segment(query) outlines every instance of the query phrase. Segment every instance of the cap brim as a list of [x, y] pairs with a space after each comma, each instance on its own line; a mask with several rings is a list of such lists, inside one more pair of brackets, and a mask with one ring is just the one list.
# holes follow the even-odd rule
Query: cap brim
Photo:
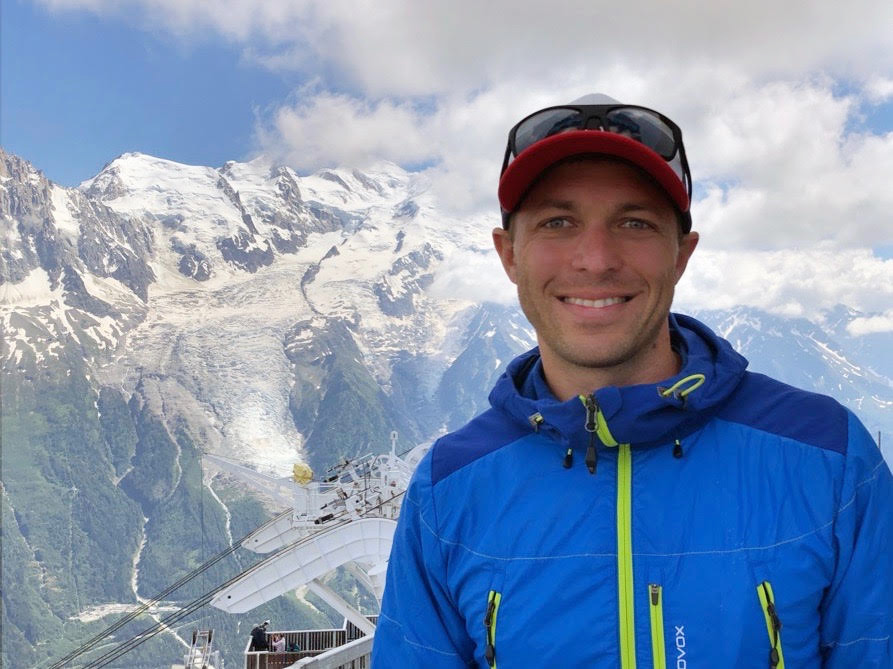
[[683, 213], [688, 212], [690, 204], [686, 187], [670, 165], [657, 153], [637, 141], [617, 134], [593, 130], [577, 130], [554, 135], [535, 143], [520, 153], [509, 165], [500, 179], [498, 190], [498, 198], [503, 211], [509, 213], [514, 211], [535, 181], [543, 172], [554, 164], [571, 156], [585, 154], [602, 154], [616, 157], [630, 162], [644, 170], [662, 187], [676, 207]]

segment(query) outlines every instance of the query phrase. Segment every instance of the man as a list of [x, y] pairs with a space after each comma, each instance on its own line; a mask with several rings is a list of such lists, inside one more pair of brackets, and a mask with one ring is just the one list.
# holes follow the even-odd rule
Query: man
[[893, 483], [877, 447], [857, 418], [830, 398], [801, 391], [745, 369], [746, 361], [701, 322], [669, 312], [674, 291], [698, 242], [689, 212], [692, 185], [679, 128], [663, 114], [600, 97], [534, 113], [511, 129], [499, 190], [504, 225], [492, 235], [507, 276], [517, 285], [521, 306], [537, 333], [539, 347], [513, 361], [490, 395], [492, 409], [437, 442], [420, 464], [407, 494], [394, 542], [373, 654], [373, 667], [711, 667], [891, 667], [893, 615]]
[[269, 647], [267, 639], [267, 629], [270, 623], [270, 620], [266, 620], [252, 628], [250, 635], [251, 636], [250, 652], [262, 651], [266, 651]]

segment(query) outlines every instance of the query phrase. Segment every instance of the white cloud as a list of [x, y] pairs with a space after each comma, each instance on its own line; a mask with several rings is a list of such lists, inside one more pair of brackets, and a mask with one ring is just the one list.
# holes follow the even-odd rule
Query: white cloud
[[848, 125], [859, 113], [859, 101], [855, 96], [835, 97], [831, 80], [804, 82], [773, 82], [763, 85], [746, 85], [733, 93], [716, 88], [719, 99], [689, 126], [692, 130], [688, 144], [695, 178], [708, 192], [693, 210], [695, 221], [713, 245], [722, 247], [785, 248], [831, 240], [842, 246], [877, 246], [891, 240], [890, 212], [893, 208], [893, 189], [889, 189], [887, 176], [893, 169], [893, 132], [882, 135], [847, 131]]
[[268, 153], [305, 173], [325, 167], [344, 166], [363, 167], [377, 160], [388, 160], [399, 163], [415, 163], [427, 161], [437, 157], [436, 150], [424, 132], [429, 120], [409, 104], [384, 101], [374, 103], [340, 94], [323, 92], [301, 96], [300, 103], [279, 108], [274, 114], [271, 126], [262, 126], [259, 130], [260, 140]]
[[485, 253], [465, 252], [454, 254], [442, 264], [428, 291], [433, 298], [460, 299], [476, 302], [493, 302], [505, 305], [517, 304], [517, 291], [504, 272], [495, 251], [490, 251]]
[[893, 332], [893, 310], [890, 310], [883, 314], [874, 316], [858, 318], [855, 319], [847, 325], [847, 330], [851, 335], [858, 336], [877, 333]]
[[717, 0], [708, 4], [698, 0], [606, 2], [555, 1], [549, 4], [512, 0], [429, 2], [394, 0], [385, 3], [317, 2], [310, 0], [129, 0], [36, 0], [54, 10], [77, 9], [132, 16], [134, 21], [185, 35], [212, 30], [235, 42], [261, 47], [264, 52], [290, 53], [298, 71], [319, 63], [334, 69], [371, 95], [422, 95], [474, 88], [474, 81], [490, 85], [524, 70], [531, 81], [580, 67], [595, 77], [618, 58], [645, 70], [663, 62], [675, 64], [682, 80], [688, 67], [699, 63], [734, 64], [761, 77], [825, 70], [848, 76], [889, 70], [893, 62], [888, 36], [893, 33], [893, 5], [885, 0], [854, 0], [843, 7], [838, 3]]
[[886, 102], [893, 98], [893, 77], [885, 77], [874, 74], [865, 84], [866, 93], [870, 102], [877, 104]]
[[828, 243], [814, 248], [779, 251], [712, 251], [699, 248], [692, 258], [685, 275], [677, 287], [675, 304], [678, 309], [723, 309], [738, 305], [753, 306], [773, 313], [819, 319], [821, 311], [842, 303], [865, 313], [889, 312], [889, 306], [893, 300], [893, 261], [879, 258], [866, 249], [835, 250]]

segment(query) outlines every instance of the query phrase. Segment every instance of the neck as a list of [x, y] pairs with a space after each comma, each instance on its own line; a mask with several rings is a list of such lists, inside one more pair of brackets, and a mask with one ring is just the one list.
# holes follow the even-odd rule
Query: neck
[[669, 332], [667, 329], [650, 348], [629, 359], [605, 366], [591, 367], [572, 363], [557, 356], [550, 349], [540, 349], [544, 376], [547, 384], [555, 397], [563, 402], [573, 397], [590, 394], [604, 387], [613, 386], [619, 387], [660, 382], [678, 373], [681, 368], [681, 360], [670, 344]]

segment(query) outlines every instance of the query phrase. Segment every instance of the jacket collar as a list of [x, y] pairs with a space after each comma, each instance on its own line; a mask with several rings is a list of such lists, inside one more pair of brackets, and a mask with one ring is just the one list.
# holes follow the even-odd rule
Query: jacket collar
[[[678, 374], [658, 383], [619, 387], [610, 386], [599, 389], [593, 394], [615, 442], [648, 445], [680, 439], [700, 427], [719, 410], [743, 378], [747, 364], [746, 359], [732, 349], [731, 345], [693, 317], [671, 314], [668, 319], [674, 347], [682, 360], [682, 368]], [[531, 416], [541, 416], [540, 427], [563, 443], [572, 443], [584, 435], [586, 412], [582, 401], [576, 398], [560, 403], [550, 392], [542, 374], [542, 366], [538, 349], [533, 349], [513, 360], [490, 394], [491, 406], [532, 427]], [[694, 386], [701, 374], [704, 378], [703, 384], [688, 393], [681, 392]]]

